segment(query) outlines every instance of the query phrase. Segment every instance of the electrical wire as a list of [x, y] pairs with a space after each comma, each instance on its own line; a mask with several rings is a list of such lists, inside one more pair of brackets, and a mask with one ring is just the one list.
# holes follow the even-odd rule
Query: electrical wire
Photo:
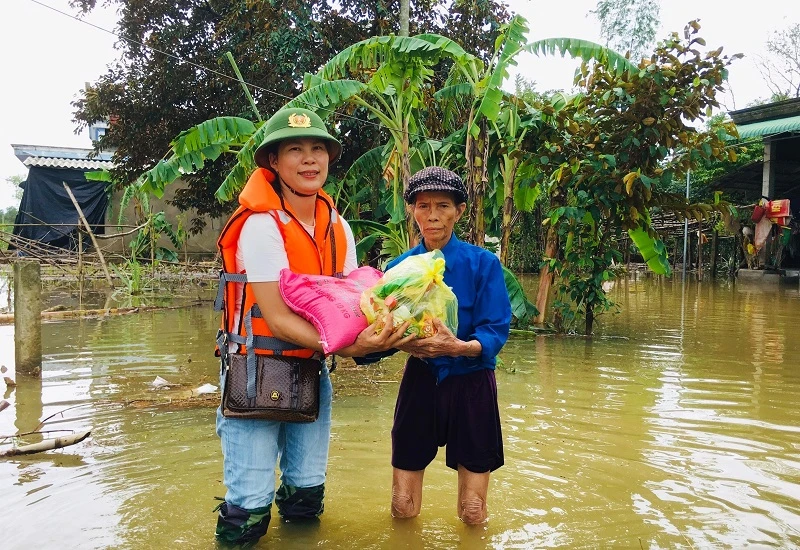
[[[123, 37], [115, 32], [49, 5], [39, 0], [28, 0], [40, 6], [106, 33], [126, 42], [140, 46], [175, 60], [180, 63], [185, 63], [193, 67], [232, 81], [245, 85], [288, 101], [294, 100], [295, 98], [267, 88], [254, 84], [243, 79], [241, 81], [236, 77], [185, 59], [173, 54], [144, 43], [128, 38]], [[325, 111], [331, 114], [336, 114], [341, 117], [350, 119], [360, 124], [383, 128], [381, 124], [366, 120], [331, 109], [306, 102], [306, 105], [317, 110]], [[747, 145], [758, 139], [751, 138], [751, 140], [743, 140], [738, 143], [733, 143], [725, 146], [725, 148]], [[443, 142], [443, 140], [432, 139], [422, 134], [408, 132], [409, 136], [421, 138], [428, 141]], [[464, 144], [454, 143], [452, 145], [466, 148]], [[787, 138], [777, 138], [776, 141]], [[398, 128], [393, 130], [400, 131]]]
[[[40, 6], [111, 35], [119, 39], [145, 48], [196, 68], [235, 82], [242, 83], [253, 88], [289, 101], [296, 99], [281, 93], [249, 82], [243, 79], [241, 81], [235, 77], [222, 72], [182, 58], [174, 54], [159, 49], [150, 45], [128, 38], [121, 36], [115, 32], [49, 5], [39, 0], [28, 0]], [[385, 127], [378, 123], [366, 120], [330, 109], [306, 102], [307, 106], [312, 107], [316, 110], [326, 111], [330, 114], [336, 114], [341, 117], [350, 119], [360, 124], [368, 125], [379, 128]], [[410, 136], [421, 138], [428, 141], [443, 142], [443, 140], [432, 139], [424, 135], [411, 132], [405, 132]], [[389, 130], [402, 131], [399, 129], [389, 128]], [[454, 143], [455, 145], [466, 148], [461, 144]]]

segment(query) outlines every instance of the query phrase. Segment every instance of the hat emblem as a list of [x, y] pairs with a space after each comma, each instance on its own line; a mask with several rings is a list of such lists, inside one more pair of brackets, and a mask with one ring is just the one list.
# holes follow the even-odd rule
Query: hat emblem
[[288, 126], [294, 128], [308, 128], [312, 126], [311, 118], [306, 114], [300, 114], [294, 113], [289, 115]]

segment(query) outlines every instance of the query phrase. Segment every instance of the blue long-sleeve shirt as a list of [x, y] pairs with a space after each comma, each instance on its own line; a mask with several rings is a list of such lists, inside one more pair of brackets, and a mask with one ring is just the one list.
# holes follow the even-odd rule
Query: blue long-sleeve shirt
[[[496, 256], [487, 250], [459, 240], [454, 234], [441, 250], [445, 258], [444, 283], [451, 287], [458, 300], [458, 338], [465, 341], [478, 340], [483, 348], [480, 357], [438, 357], [425, 360], [440, 382], [450, 375], [464, 374], [482, 368], [495, 369], [496, 357], [508, 338], [510, 329], [511, 308], [500, 262]], [[387, 270], [407, 257], [428, 252], [423, 243], [415, 247], [388, 263]]]

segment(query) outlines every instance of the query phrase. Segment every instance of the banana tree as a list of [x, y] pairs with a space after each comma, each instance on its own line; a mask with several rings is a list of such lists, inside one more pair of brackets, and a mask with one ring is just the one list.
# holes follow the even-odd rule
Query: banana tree
[[434, 68], [441, 60], [446, 58], [466, 66], [480, 62], [476, 57], [466, 52], [457, 43], [443, 36], [432, 34], [424, 34], [411, 37], [379, 36], [357, 43], [345, 49], [324, 65], [316, 75], [306, 75], [305, 91], [287, 105], [301, 105], [329, 112], [346, 102], [363, 108], [390, 134], [392, 147], [388, 156], [394, 164], [393, 172], [399, 175], [399, 182], [406, 186], [410, 173], [411, 136], [422, 136], [425, 130], [420, 115], [425, 106], [424, 96], [434, 74]]
[[[466, 152], [467, 185], [470, 198], [470, 229], [468, 238], [476, 244], [483, 245], [485, 225], [483, 200], [487, 195], [487, 187], [490, 183], [487, 170], [487, 161], [491, 144], [488, 133], [493, 129], [500, 142], [513, 143], [514, 137], [505, 137], [497, 125], [498, 117], [510, 107], [508, 95], [500, 88], [509, 75], [509, 69], [517, 64], [516, 58], [520, 53], [527, 52], [537, 55], [568, 54], [586, 61], [592, 60], [610, 67], [617, 72], [635, 68], [625, 57], [603, 46], [587, 41], [569, 38], [550, 38], [529, 43], [525, 41], [529, 30], [526, 18], [516, 15], [503, 27], [497, 40], [494, 54], [488, 65], [484, 66], [471, 60], [465, 64], [457, 64], [453, 66], [446, 86], [435, 94], [437, 98], [445, 101], [445, 120], [454, 120], [453, 111], [463, 108], [464, 96], [470, 100], [465, 148]], [[504, 169], [507, 181], [513, 182], [513, 162], [509, 162]], [[512, 123], [507, 129], [516, 132], [519, 128]], [[503, 194], [513, 197], [513, 192]]]
[[424, 34], [412, 37], [380, 36], [357, 43], [345, 49], [329, 61], [314, 75], [307, 74], [304, 80], [304, 92], [289, 102], [287, 106], [301, 106], [315, 110], [323, 116], [344, 105], [361, 108], [388, 133], [390, 138], [384, 153], [382, 173], [391, 190], [385, 204], [392, 225], [406, 224], [409, 235], [412, 228], [411, 220], [407, 220], [402, 196], [411, 174], [411, 155], [425, 130], [421, 115], [425, 109], [425, 98], [430, 88], [435, 66], [445, 58], [464, 66], [479, 63], [479, 60], [448, 38], [433, 34]]
[[[210, 119], [180, 133], [171, 143], [170, 151], [150, 170], [144, 173], [133, 185], [144, 193], [151, 193], [159, 197], [163, 196], [164, 188], [184, 174], [194, 173], [202, 169], [206, 161], [213, 162], [226, 153], [239, 153], [247, 147], [247, 152], [239, 158], [248, 158], [252, 166], [253, 139], [258, 127], [263, 126], [264, 122], [246, 83], [231, 52], [227, 52], [226, 57], [233, 69], [257, 120], [256, 124], [242, 117], [223, 116]], [[249, 172], [245, 173], [235, 167], [233, 171], [239, 179], [238, 186], [243, 185]], [[232, 187], [237, 184], [228, 184]]]
[[186, 174], [194, 173], [202, 169], [206, 162], [214, 162], [224, 154], [237, 154], [252, 138], [256, 132], [257, 127], [252, 121], [239, 117], [222, 116], [207, 120], [182, 132], [172, 141], [170, 151], [154, 167], [143, 174], [137, 181], [135, 185], [145, 192], [162, 197], [166, 186]]
[[[496, 191], [496, 197], [502, 210], [500, 233], [500, 260], [503, 265], [508, 265], [509, 246], [515, 213], [521, 211], [531, 211], [541, 191], [541, 187], [530, 183], [530, 179], [525, 177], [525, 163], [530, 154], [524, 150], [524, 142], [529, 132], [537, 133], [544, 122], [542, 113], [516, 98], [509, 98], [507, 106], [500, 114], [494, 124], [494, 147], [490, 156], [490, 170], [498, 173], [501, 184]], [[520, 116], [520, 107], [524, 111]]]

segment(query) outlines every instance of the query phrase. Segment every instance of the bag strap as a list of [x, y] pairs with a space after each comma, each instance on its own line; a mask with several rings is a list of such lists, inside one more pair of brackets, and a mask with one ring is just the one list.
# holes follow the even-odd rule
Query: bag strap
[[228, 352], [228, 344], [232, 343], [245, 346], [246, 350], [247, 386], [247, 398], [254, 398], [256, 394], [256, 368], [257, 358], [256, 349], [273, 351], [277, 355], [281, 355], [284, 351], [304, 349], [302, 347], [273, 336], [253, 335], [252, 318], [264, 318], [258, 304], [254, 304], [248, 311], [244, 312], [243, 321], [247, 335], [243, 336], [227, 331], [227, 308], [225, 307], [226, 297], [226, 284], [240, 283], [247, 284], [247, 274], [231, 273], [221, 271], [218, 291], [214, 305], [215, 311], [223, 311], [226, 318], [225, 323], [226, 330], [220, 329], [217, 334], [216, 341], [220, 354], [223, 358]]
[[332, 268], [332, 276], [339, 279], [345, 278], [342, 271], [337, 271], [337, 265], [336, 242], [335, 236], [336, 232], [335, 229], [332, 225], [331, 230], [331, 236], [330, 240], [331, 244]]
[[[335, 234], [336, 234], [335, 228], [331, 222], [331, 234], [332, 266], [333, 276], [340, 279], [344, 278], [343, 271], [336, 272], [337, 262]], [[336, 359], [336, 354], [331, 354], [331, 361], [329, 369], [329, 374], [335, 371], [337, 366]], [[335, 210], [331, 210], [330, 217], [331, 221], [335, 213], [338, 217], [338, 214]], [[337, 223], [341, 223], [341, 221], [337, 221]]]
[[225, 296], [225, 282], [243, 283], [247, 283], [247, 274], [231, 273], [220, 271], [220, 277], [217, 295], [214, 304], [214, 311], [223, 311], [224, 300]]

